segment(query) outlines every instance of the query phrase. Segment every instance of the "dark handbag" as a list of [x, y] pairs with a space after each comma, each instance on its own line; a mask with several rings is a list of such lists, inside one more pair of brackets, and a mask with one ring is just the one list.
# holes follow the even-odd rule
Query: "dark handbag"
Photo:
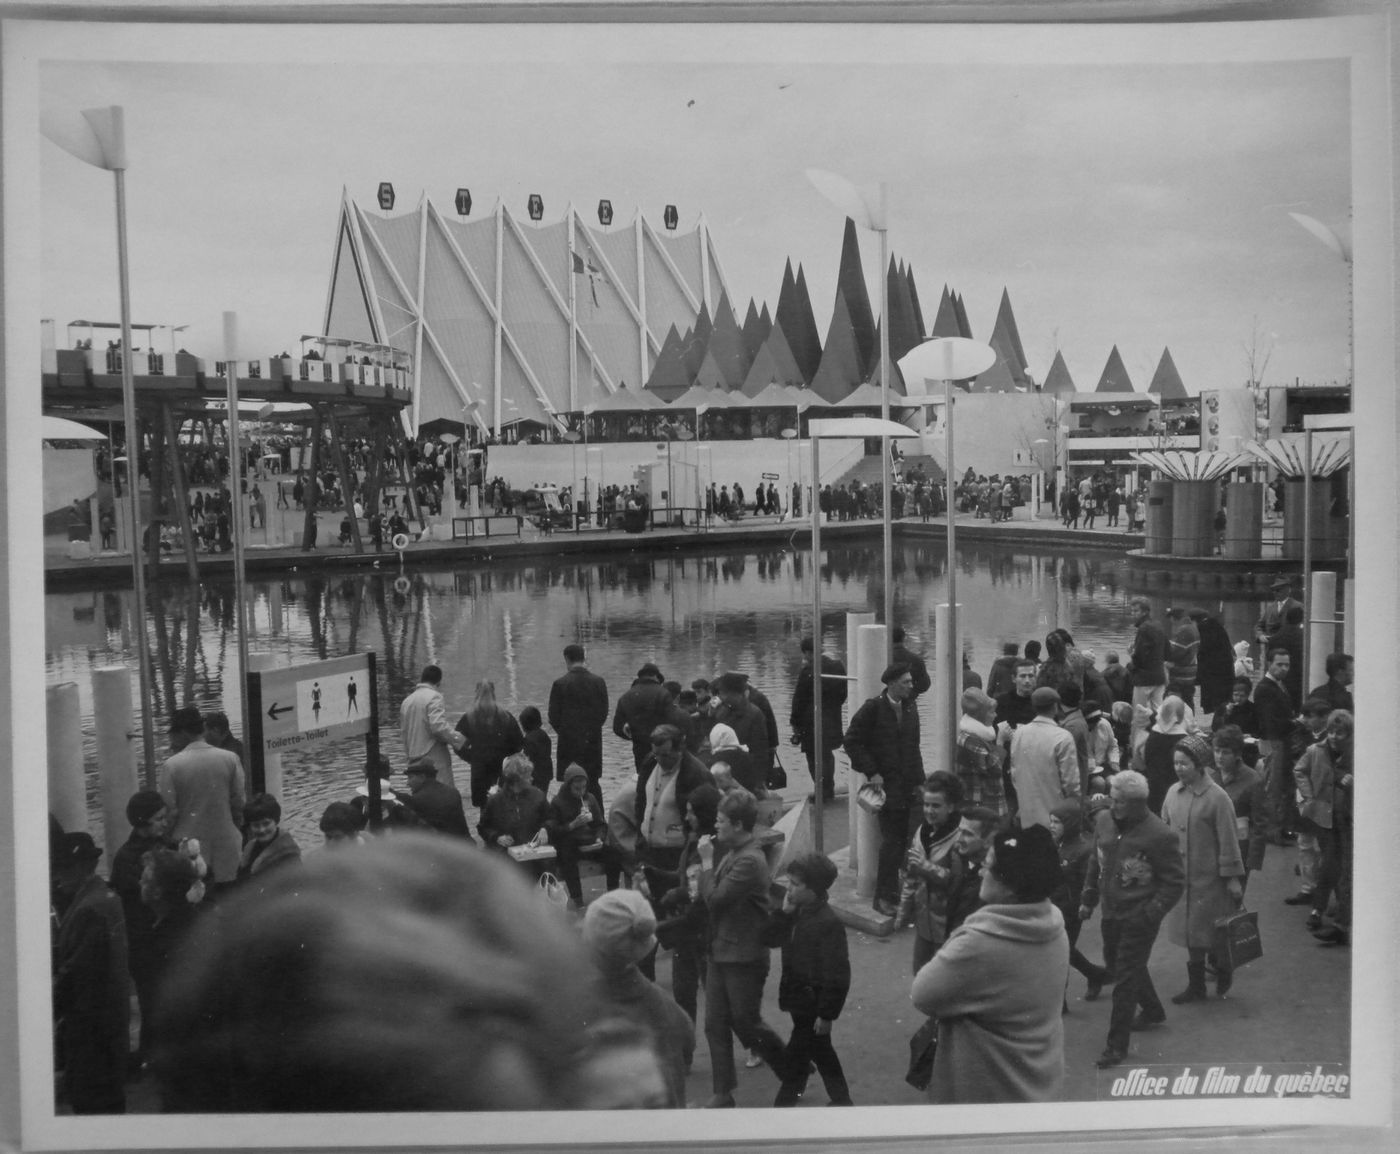
[[779, 790], [787, 787], [788, 781], [785, 769], [774, 750], [773, 764], [767, 773], [766, 788], [770, 790]]
[[931, 1082], [934, 1063], [936, 1054], [938, 1021], [933, 1018], [928, 1018], [909, 1040], [910, 1062], [905, 1078], [906, 1082], [918, 1090], [926, 1090]]
[[1232, 970], [1262, 957], [1262, 944], [1258, 927], [1257, 912], [1241, 909], [1229, 915], [1216, 919], [1213, 951], [1218, 964]]

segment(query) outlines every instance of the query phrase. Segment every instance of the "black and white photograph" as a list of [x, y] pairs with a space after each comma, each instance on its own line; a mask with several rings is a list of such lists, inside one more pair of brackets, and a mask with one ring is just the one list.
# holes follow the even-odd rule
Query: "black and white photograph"
[[1395, 789], [1382, 723], [1397, 688], [1394, 11], [1361, 3], [1277, 14], [1138, 3], [1091, 23], [1081, 5], [1015, 5], [994, 21], [939, 10], [669, 11], [344, 8], [292, 18], [259, 12], [0, 12], [4, 275], [2, 741], [12, 800], [2, 915], [15, 929], [0, 1030], [13, 1070], [0, 1143], [45, 1150], [303, 1147], [907, 1148], [1189, 1140], [1380, 1150], [1395, 1110]]

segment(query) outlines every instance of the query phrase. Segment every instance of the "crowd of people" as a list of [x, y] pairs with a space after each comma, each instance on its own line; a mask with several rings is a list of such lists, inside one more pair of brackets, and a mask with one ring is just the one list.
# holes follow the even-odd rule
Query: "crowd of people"
[[[243, 751], [223, 715], [176, 709], [157, 788], [130, 797], [131, 833], [102, 879], [92, 837], [51, 827], [56, 1035], [66, 1101], [75, 1113], [121, 1112], [129, 1079], [152, 1077], [166, 1109], [182, 1111], [681, 1107], [699, 1029], [708, 1040], [713, 1108], [735, 1105], [737, 1039], [748, 1064], [772, 1071], [775, 1107], [798, 1104], [816, 1073], [832, 1105], [853, 1104], [833, 1031], [855, 983], [844, 927], [828, 903], [838, 868], [823, 854], [793, 855], [775, 887], [772, 823], [783, 810], [782, 732], [769, 700], [738, 670], [680, 683], [648, 661], [617, 700], [573, 644], [544, 704], [509, 712], [484, 680], [455, 724], [447, 715], [442, 670], [430, 664], [398, 707], [404, 786], [387, 758], [321, 813], [322, 845], [298, 846], [274, 796], [249, 793]], [[1324, 944], [1346, 945], [1351, 928], [1352, 659], [1331, 654], [1327, 682], [1303, 697], [1285, 638], [1294, 609], [1283, 581], [1256, 626], [1267, 660], [1257, 684], [1217, 620], [1202, 610], [1169, 611], [1164, 625], [1135, 600], [1127, 661], [1078, 648], [1065, 630], [1005, 649], [984, 678], [965, 667], [955, 763], [924, 772], [917, 701], [933, 681], [898, 629], [882, 691], [844, 715], [848, 685], [843, 664], [806, 638], [787, 725], [822, 801], [835, 797], [835, 747], [870, 786], [881, 838], [873, 910], [911, 936], [912, 1004], [925, 1015], [908, 1076], [937, 1102], [1053, 1100], [1064, 1085], [1063, 1013], [1070, 968], [1084, 977], [1086, 1001], [1112, 986], [1112, 1013], [1099, 1067], [1124, 1062], [1132, 1033], [1166, 1020], [1147, 968], [1160, 929], [1187, 953], [1178, 1006], [1227, 994], [1235, 976], [1214, 935], [1270, 849], [1295, 854], [1306, 927]], [[603, 791], [603, 734], [607, 728], [630, 745], [635, 776], [609, 798]], [[762, 1018], [772, 950], [780, 955], [779, 1006], [792, 1020], [786, 1040]], [[1102, 962], [1078, 950], [1081, 929], [1097, 912], [1102, 920]], [[132, 991], [140, 1017], [139, 1045], [128, 1054]], [[655, 984], [660, 952], [670, 954], [670, 990]], [[584, 869], [603, 880], [585, 894]]]

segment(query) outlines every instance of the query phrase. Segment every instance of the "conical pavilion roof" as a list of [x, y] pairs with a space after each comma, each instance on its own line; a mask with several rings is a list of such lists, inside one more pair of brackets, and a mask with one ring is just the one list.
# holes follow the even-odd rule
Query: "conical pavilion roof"
[[724, 394], [703, 387], [699, 385], [693, 385], [683, 394], [671, 402], [669, 407], [676, 410], [704, 408], [710, 408], [724, 403]]
[[953, 297], [953, 303], [958, 322], [959, 330], [958, 335], [968, 339], [972, 339], [972, 330], [968, 318], [963, 299], [960, 294], [955, 293]]
[[748, 361], [751, 364], [767, 335], [763, 322], [754, 299], [750, 297], [742, 328], [743, 343]]
[[926, 330], [924, 317], [916, 285], [912, 264], [907, 267], [905, 275], [913, 308], [916, 325], [921, 341]]
[[972, 391], [981, 393], [1004, 392], [1018, 392], [1017, 383], [1006, 354], [998, 349], [996, 361], [991, 367], [976, 378]]
[[1147, 391], [1157, 395], [1164, 401], [1173, 400], [1187, 400], [1189, 396], [1178, 373], [1168, 348], [1164, 348], [1163, 353]]
[[959, 337], [963, 335], [961, 329], [956, 307], [948, 287], [945, 284], [930, 335], [937, 338]]
[[668, 402], [685, 392], [690, 383], [684, 363], [682, 338], [673, 324], [668, 332], [651, 374], [645, 385], [644, 389], [663, 401]]
[[750, 396], [755, 395], [774, 380], [781, 385], [802, 383], [803, 378], [780, 327], [774, 325], [754, 361], [744, 382], [741, 391]]
[[887, 277], [887, 288], [890, 312], [890, 325], [889, 344], [891, 360], [895, 363], [921, 341], [907, 279], [896, 268], [892, 258]]
[[865, 375], [877, 356], [875, 322], [860, 256], [859, 239], [855, 223], [849, 216], [846, 220], [837, 280], [837, 295], [844, 297], [855, 341], [855, 349], [861, 376]]
[[838, 292], [831, 322], [818, 371], [811, 383], [812, 390], [829, 402], [838, 402], [848, 395], [861, 382], [863, 375], [855, 334], [845, 296]]
[[785, 271], [783, 288], [773, 320], [774, 327], [781, 329], [804, 382], [810, 382], [820, 362], [821, 346], [803, 271], [799, 264], [796, 276], [792, 275], [790, 260]]
[[1048, 394], [1071, 394], [1076, 391], [1073, 381], [1063, 357], [1062, 352], [1057, 350], [1050, 369], [1042, 386], [1041, 392]]
[[614, 393], [586, 407], [584, 411], [589, 414], [604, 412], [631, 412], [655, 410], [666, 408], [665, 403], [653, 394], [644, 389], [629, 389], [623, 386]]
[[1095, 391], [1100, 393], [1107, 392], [1134, 392], [1132, 383], [1117, 347], [1114, 344]]
[[727, 387], [735, 390], [743, 384], [749, 365], [749, 359], [745, 353], [742, 334], [735, 318], [726, 293], [722, 295], [716, 308], [707, 351], [725, 377]]
[[695, 326], [685, 337], [684, 346], [684, 361], [689, 377], [693, 382], [699, 372], [707, 351], [712, 330], [712, 322], [706, 305], [702, 302]]
[[999, 338], [1007, 344], [1006, 352], [1014, 354], [1014, 365], [1012, 356], [1008, 356], [1008, 367], [1013, 367], [1013, 376], [1017, 370], [1023, 372], [1028, 365], [1009, 297], [1009, 291], [1004, 287], [990, 343], [996, 348]]

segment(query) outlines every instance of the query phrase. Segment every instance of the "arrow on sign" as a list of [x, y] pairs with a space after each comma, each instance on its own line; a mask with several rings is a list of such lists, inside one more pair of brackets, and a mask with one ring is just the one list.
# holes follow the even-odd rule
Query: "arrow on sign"
[[295, 710], [295, 705], [279, 707], [275, 701], [269, 708], [267, 712], [269, 717], [274, 721], [278, 720], [279, 715], [287, 712], [291, 712]]

